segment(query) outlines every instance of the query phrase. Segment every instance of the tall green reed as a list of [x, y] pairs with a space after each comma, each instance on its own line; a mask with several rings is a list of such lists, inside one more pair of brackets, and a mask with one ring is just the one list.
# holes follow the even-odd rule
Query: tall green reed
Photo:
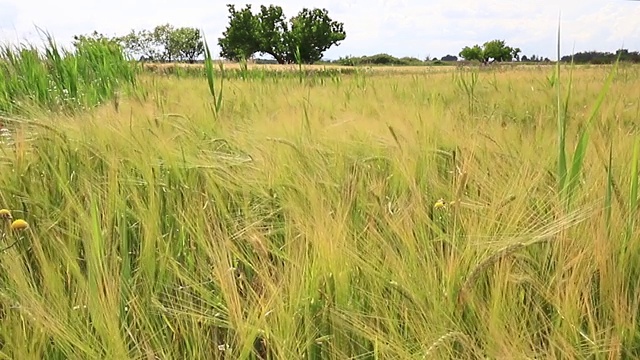
[[301, 85], [304, 80], [304, 73], [302, 65], [303, 63], [301, 54], [299, 46], [296, 46], [296, 50], [294, 54], [296, 63], [298, 68], [298, 76], [299, 82]]
[[86, 41], [77, 43], [74, 52], [58, 46], [52, 36], [46, 33], [46, 39], [41, 49], [31, 44], [14, 45], [6, 44], [0, 47], [0, 76], [4, 81], [0, 82], [0, 112], [8, 114], [22, 114], [32, 107], [44, 108], [51, 111], [69, 111], [86, 109], [99, 105], [112, 98], [124, 87], [135, 88], [137, 70], [136, 66], [128, 60], [117, 44], [97, 41]]
[[468, 73], [468, 80], [465, 75], [459, 74], [455, 74], [455, 83], [458, 88], [466, 95], [468, 102], [468, 110], [470, 115], [473, 116], [474, 112], [474, 103], [476, 99], [476, 89], [478, 84], [479, 74], [478, 70], [475, 69]]
[[210, 49], [205, 38], [204, 42], [205, 50], [205, 70], [209, 89], [211, 94], [213, 98], [214, 105], [213, 106], [214, 115], [217, 117], [222, 107], [223, 92], [224, 72], [224, 68], [222, 63], [220, 63], [220, 69], [221, 73], [220, 80], [220, 86], [218, 91], [216, 93], [215, 86], [215, 73], [211, 54]]
[[616, 61], [607, 78], [596, 100], [593, 105], [589, 116], [579, 129], [578, 137], [570, 164], [567, 157], [566, 148], [566, 136], [568, 121], [568, 111], [571, 92], [572, 78], [572, 74], [574, 63], [572, 58], [570, 75], [568, 85], [567, 94], [563, 101], [561, 93], [561, 88], [562, 84], [560, 76], [561, 71], [560, 62], [561, 53], [560, 52], [560, 26], [558, 26], [557, 39], [557, 53], [558, 61], [556, 61], [555, 69], [554, 84], [556, 88], [557, 112], [558, 148], [558, 156], [557, 171], [558, 189], [561, 200], [566, 208], [569, 209], [575, 196], [583, 166], [589, 141], [591, 126], [602, 104], [607, 93], [611, 86], [618, 68], [619, 61]]
[[628, 207], [628, 215], [627, 234], [627, 238], [629, 238], [633, 235], [633, 231], [636, 221], [636, 216], [638, 208], [638, 162], [640, 159], [640, 139], [636, 138], [634, 146], [632, 161], [630, 172], [629, 202]]

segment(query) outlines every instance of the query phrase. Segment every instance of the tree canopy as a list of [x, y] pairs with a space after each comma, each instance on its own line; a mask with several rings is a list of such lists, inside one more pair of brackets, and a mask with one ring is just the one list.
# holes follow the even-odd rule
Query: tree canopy
[[195, 62], [198, 57], [204, 53], [204, 48], [203, 37], [200, 30], [196, 28], [186, 27], [177, 28], [167, 23], [168, 24], [159, 25], [151, 30], [132, 30], [127, 34], [123, 36], [108, 37], [96, 31], [88, 35], [75, 35], [73, 44], [77, 48], [79, 44], [91, 42], [107, 42], [113, 46], [117, 46], [128, 55], [133, 58], [149, 61], [168, 62]]
[[93, 30], [93, 33], [86, 35], [74, 35], [73, 38], [72, 44], [75, 48], [77, 50], [81, 48], [86, 45], [92, 45], [98, 43], [105, 45], [115, 50], [119, 51], [123, 50], [122, 44], [118, 41], [103, 34]]
[[153, 30], [145, 30], [137, 31], [133, 30], [128, 34], [117, 39], [128, 53], [143, 59], [166, 62], [177, 61], [181, 61], [194, 62], [198, 56], [202, 55], [204, 51], [204, 47], [202, 39], [202, 35], [199, 29], [188, 27], [175, 28], [169, 24], [157, 25]]
[[485, 63], [492, 61], [500, 62], [507, 61], [512, 61], [514, 58], [519, 61], [520, 48], [514, 48], [507, 46], [504, 40], [493, 40], [485, 42], [482, 46], [477, 44], [471, 47], [467, 46], [462, 49], [459, 54], [462, 57], [466, 60], [476, 60]]
[[247, 5], [238, 11], [234, 5], [227, 5], [229, 12], [229, 23], [218, 43], [221, 49], [220, 56], [232, 60], [248, 59], [255, 54], [269, 54], [280, 64], [297, 62], [312, 63], [322, 59], [322, 54], [332, 46], [339, 46], [339, 42], [347, 38], [342, 23], [332, 20], [326, 9], [313, 9], [303, 8], [298, 14], [287, 21], [280, 6], [261, 6], [260, 11], [254, 14], [251, 5]]

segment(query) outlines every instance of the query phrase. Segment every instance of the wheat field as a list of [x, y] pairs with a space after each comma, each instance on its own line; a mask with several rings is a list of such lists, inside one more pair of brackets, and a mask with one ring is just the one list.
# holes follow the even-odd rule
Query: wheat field
[[[0, 259], [0, 357], [8, 359], [583, 359], [630, 359], [639, 357], [640, 245], [637, 226], [640, 99], [640, 67], [624, 65], [600, 67], [554, 67], [476, 70], [472, 68], [417, 72], [377, 71], [312, 76], [292, 70], [290, 76], [263, 76], [248, 69], [242, 77], [224, 78], [223, 73], [210, 71], [207, 77], [139, 73], [132, 86], [79, 111], [54, 111], [33, 105], [2, 117], [11, 138], [0, 145], [0, 206], [8, 209]], [[29, 227], [8, 225], [14, 219], [24, 219]]]

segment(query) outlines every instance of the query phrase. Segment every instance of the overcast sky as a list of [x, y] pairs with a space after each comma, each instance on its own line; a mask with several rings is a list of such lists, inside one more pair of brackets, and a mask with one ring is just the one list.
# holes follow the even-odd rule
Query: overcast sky
[[568, 54], [574, 51], [594, 50], [613, 51], [623, 46], [631, 50], [640, 50], [640, 1], [616, 0], [373, 0], [319, 0], [303, 2], [291, 0], [260, 2], [253, 1], [169, 0], [56, 0], [0, 0], [0, 41], [4, 43], [25, 40], [40, 42], [36, 26], [50, 32], [59, 43], [67, 46], [73, 34], [85, 34], [96, 30], [107, 35], [123, 35], [134, 29], [150, 29], [159, 24], [169, 23], [175, 26], [188, 26], [202, 29], [218, 54], [216, 42], [227, 24], [226, 3], [235, 3], [238, 7], [250, 2], [254, 6], [274, 4], [282, 6], [287, 17], [294, 15], [304, 6], [327, 8], [331, 17], [345, 24], [346, 40], [326, 52], [324, 57], [332, 59], [347, 55], [369, 55], [385, 52], [395, 56], [438, 57], [448, 54], [457, 55], [462, 47], [498, 38], [522, 49], [524, 55], [536, 54], [555, 59], [558, 18], [561, 14], [562, 54]]

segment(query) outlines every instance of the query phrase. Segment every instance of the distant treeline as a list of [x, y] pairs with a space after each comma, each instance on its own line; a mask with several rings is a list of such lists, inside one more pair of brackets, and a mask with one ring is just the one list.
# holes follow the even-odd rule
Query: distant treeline
[[[345, 66], [414, 66], [453, 65], [463, 65], [475, 63], [471, 61], [466, 61], [454, 55], [447, 55], [440, 58], [431, 58], [421, 59], [414, 57], [395, 57], [388, 54], [382, 53], [368, 56], [346, 56], [335, 60], [325, 59], [316, 62], [316, 64], [338, 65]], [[570, 63], [572, 58], [575, 64], [610, 64], [616, 61], [618, 53], [591, 51], [589, 52], [580, 52], [573, 55], [568, 55], [561, 57], [561, 62]], [[534, 55], [528, 56], [524, 55], [517, 61], [505, 62], [516, 64], [542, 64], [554, 62], [550, 58]], [[640, 63], [640, 52], [631, 52], [624, 50], [620, 56], [620, 61], [627, 62]], [[254, 58], [249, 61], [255, 64], [278, 64], [274, 59]], [[197, 59], [193, 63], [203, 63], [203, 60]], [[164, 62], [155, 60], [155, 62]]]
[[[342, 57], [336, 60], [325, 60], [324, 63], [328, 63], [346, 66], [375, 65], [415, 66], [424, 65], [452, 65], [472, 63], [468, 61], [465, 61], [457, 56], [448, 54], [440, 58], [434, 57], [426, 57], [425, 59], [421, 59], [413, 57], [404, 57], [398, 58], [385, 53], [368, 56], [352, 56]], [[523, 55], [520, 62], [537, 63], [548, 62], [551, 60], [536, 55], [532, 55], [529, 57]]]
[[[328, 64], [346, 66], [411, 66], [456, 65], [464, 65], [473, 64], [473, 61], [466, 61], [454, 55], [446, 55], [439, 58], [435, 57], [428, 57], [421, 59], [414, 57], [397, 57], [384, 53], [365, 56], [351, 56], [341, 57], [335, 60], [327, 59], [320, 60], [315, 64]], [[579, 52], [573, 55], [566, 55], [561, 58], [561, 62], [568, 63], [572, 61], [576, 64], [610, 64], [614, 63], [619, 55], [622, 62], [640, 63], [640, 52], [623, 49], [614, 53], [597, 51]], [[546, 57], [535, 55], [523, 55], [519, 60], [509, 61], [504, 63], [523, 64], [542, 64], [556, 62]], [[274, 59], [254, 58], [249, 61], [255, 64], [278, 64]], [[204, 60], [195, 60], [194, 63], [202, 63]]]
[[620, 61], [627, 62], [640, 63], [640, 52], [636, 51], [631, 52], [626, 49], [622, 49], [613, 53], [596, 51], [580, 52], [573, 55], [568, 55], [561, 58], [561, 62], [568, 62], [572, 61], [577, 64], [610, 64], [615, 62], [619, 56]]
[[423, 60], [415, 57], [406, 57], [398, 58], [385, 53], [368, 56], [353, 57], [353, 56], [342, 57], [336, 60], [326, 61], [326, 63], [331, 63], [346, 66], [371, 65], [388, 65], [409, 66], [424, 65], [428, 63], [433, 63], [435, 59], [430, 59], [428, 58]]
[[[203, 35], [198, 28], [182, 27], [175, 28], [169, 24], [162, 24], [150, 30], [132, 30], [129, 34], [122, 36], [109, 37], [95, 31], [91, 34], [74, 36], [74, 44], [81, 42], [91, 42], [108, 43], [119, 46], [129, 56], [142, 62], [171, 63], [177, 62], [198, 63], [203, 62], [204, 44]], [[333, 60], [325, 59], [310, 61], [304, 63], [329, 64], [348, 66], [368, 66], [373, 65], [396, 66], [447, 65], [488, 64], [496, 62], [500, 63], [535, 64], [553, 62], [549, 58], [536, 55], [520, 55], [520, 48], [509, 48], [501, 39], [487, 42], [482, 46], [466, 47], [457, 55], [448, 54], [439, 58], [428, 56], [423, 59], [412, 57], [396, 57], [386, 53], [364, 56], [348, 56]], [[609, 64], [615, 62], [618, 57], [624, 62], [640, 63], [640, 52], [621, 49], [614, 53], [598, 51], [579, 52], [572, 55], [566, 55], [561, 58], [561, 62], [567, 63], [572, 61], [577, 64]], [[264, 59], [256, 57], [254, 52], [246, 60], [252, 63], [263, 64], [277, 64], [276, 58]], [[258, 52], [261, 56], [267, 54]]]
[[[399, 58], [388, 54], [383, 53], [369, 56], [352, 56], [342, 57], [336, 60], [323, 60], [322, 63], [342, 65], [345, 66], [378, 65], [413, 66], [424, 65], [449, 65], [467, 63], [471, 63], [453, 55], [447, 55], [440, 58], [432, 58], [420, 59], [413, 57], [403, 57]], [[614, 53], [597, 51], [579, 52], [573, 55], [566, 55], [561, 58], [561, 62], [567, 63], [572, 61], [577, 64], [609, 64], [614, 63], [619, 55], [620, 61], [625, 62], [640, 63], [640, 52], [623, 49]], [[524, 55], [518, 60], [511, 61], [511, 63], [530, 64], [550, 63], [553, 61], [546, 57], [535, 55], [528, 56]]]

